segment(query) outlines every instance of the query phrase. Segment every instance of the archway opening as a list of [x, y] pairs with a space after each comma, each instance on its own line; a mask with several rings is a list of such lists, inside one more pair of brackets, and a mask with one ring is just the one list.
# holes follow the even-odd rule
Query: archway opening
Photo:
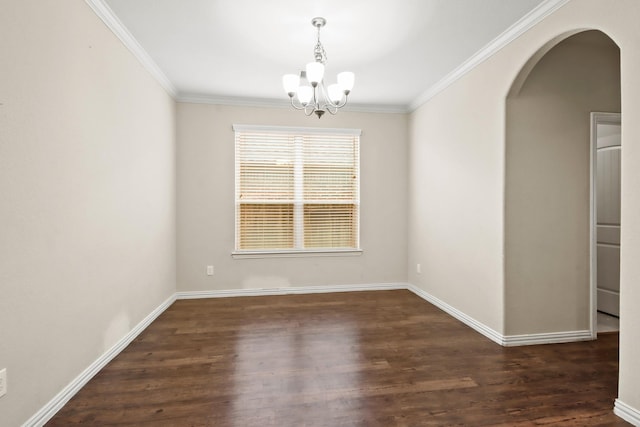
[[592, 211], [590, 121], [591, 112], [620, 112], [620, 49], [608, 36], [599, 31], [576, 31], [558, 37], [539, 50], [523, 68], [513, 84], [506, 100], [505, 217], [505, 336], [540, 336], [539, 342], [571, 341], [595, 338], [595, 307], [592, 294]]

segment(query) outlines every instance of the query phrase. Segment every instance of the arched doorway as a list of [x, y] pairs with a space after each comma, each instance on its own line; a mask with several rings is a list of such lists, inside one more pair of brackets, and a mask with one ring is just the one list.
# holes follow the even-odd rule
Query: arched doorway
[[505, 335], [523, 337], [522, 343], [574, 341], [595, 338], [594, 308], [591, 293], [591, 185], [590, 112], [620, 112], [620, 49], [610, 38], [600, 31], [568, 32], [549, 42], [528, 62], [514, 81], [506, 100], [505, 243]]

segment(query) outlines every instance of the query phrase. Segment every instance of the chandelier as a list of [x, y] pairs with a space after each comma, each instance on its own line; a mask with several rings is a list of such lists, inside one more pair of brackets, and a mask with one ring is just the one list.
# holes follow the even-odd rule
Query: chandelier
[[338, 110], [346, 105], [348, 96], [353, 87], [355, 75], [351, 72], [342, 72], [337, 75], [337, 83], [325, 87], [323, 76], [327, 59], [326, 51], [320, 41], [320, 29], [325, 26], [326, 20], [321, 17], [316, 17], [311, 22], [313, 26], [317, 28], [317, 42], [314, 49], [314, 55], [315, 61], [307, 64], [305, 70], [298, 75], [294, 74], [287, 74], [283, 76], [283, 86], [291, 101], [291, 105], [296, 109], [304, 111], [305, 115], [309, 116], [314, 113], [320, 118], [327, 111], [331, 114], [336, 114]]

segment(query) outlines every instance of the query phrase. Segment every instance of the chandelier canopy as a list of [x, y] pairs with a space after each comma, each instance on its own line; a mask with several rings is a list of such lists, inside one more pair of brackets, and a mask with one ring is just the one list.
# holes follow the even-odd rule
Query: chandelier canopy
[[337, 77], [337, 82], [326, 87], [324, 81], [325, 64], [327, 60], [326, 52], [320, 41], [320, 29], [325, 26], [326, 20], [321, 17], [315, 17], [311, 22], [313, 26], [317, 28], [317, 42], [314, 49], [314, 61], [307, 64], [305, 70], [297, 74], [287, 74], [283, 76], [283, 86], [291, 101], [291, 105], [296, 109], [301, 110], [308, 116], [315, 113], [319, 119], [327, 111], [331, 114], [336, 114], [338, 110], [346, 105], [348, 96], [354, 86], [354, 74], [348, 71], [339, 73]]

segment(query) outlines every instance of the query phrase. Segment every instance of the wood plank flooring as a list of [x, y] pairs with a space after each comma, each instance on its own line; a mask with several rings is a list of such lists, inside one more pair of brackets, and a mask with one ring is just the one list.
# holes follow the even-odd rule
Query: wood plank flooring
[[95, 425], [100, 426], [405, 426], [523, 426], [546, 425], [585, 426], [629, 426], [611, 412], [617, 392], [618, 333], [606, 334], [591, 342], [507, 348], [502, 348], [408, 291], [389, 291], [190, 300], [177, 301], [63, 407], [47, 426]]

